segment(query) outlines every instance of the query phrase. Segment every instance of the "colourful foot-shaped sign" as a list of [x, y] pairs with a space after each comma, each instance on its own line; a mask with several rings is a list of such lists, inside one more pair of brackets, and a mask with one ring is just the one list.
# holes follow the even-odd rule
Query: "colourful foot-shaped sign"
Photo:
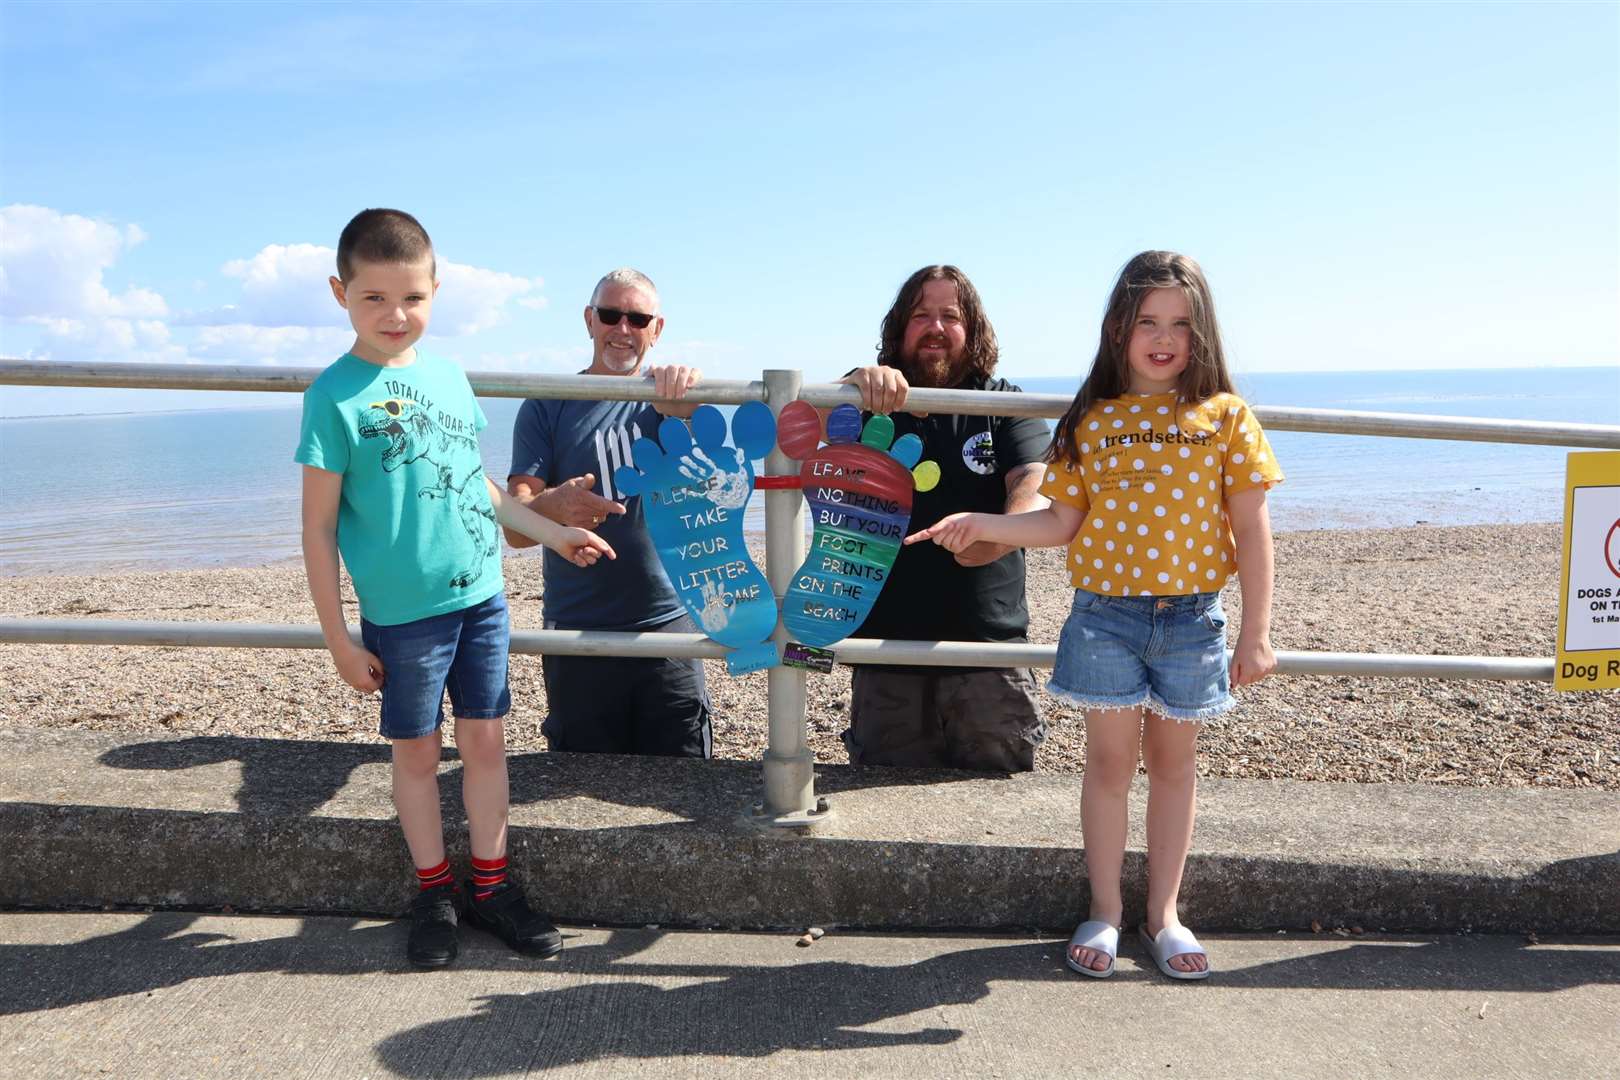
[[744, 510], [753, 488], [754, 473], [749, 461], [762, 458], [774, 444], [775, 424], [768, 406], [754, 402], [738, 407], [730, 428], [736, 446], [724, 445], [727, 434], [724, 417], [714, 406], [699, 406], [691, 418], [691, 431], [680, 419], [666, 418], [658, 428], [661, 445], [643, 437], [632, 445], [633, 467], [620, 467], [613, 478], [622, 493], [643, 496], [647, 527], [681, 602], [706, 635], [734, 650], [726, 659], [732, 675], [772, 667], [780, 661], [772, 641], [778, 608], [765, 576], [751, 560], [743, 538]]
[[893, 421], [876, 414], [862, 428], [859, 409], [847, 404], [836, 407], [827, 420], [827, 445], [820, 446], [822, 432], [819, 412], [804, 402], [793, 402], [783, 408], [779, 423], [780, 446], [786, 454], [801, 461], [800, 482], [811, 511], [814, 529], [807, 559], [795, 573], [784, 598], [784, 624], [794, 640], [815, 647], [829, 645], [856, 630], [870, 612], [902, 544], [910, 517], [914, 491], [930, 491], [939, 481], [939, 466], [933, 461], [919, 463], [923, 443], [910, 433], [895, 441]]

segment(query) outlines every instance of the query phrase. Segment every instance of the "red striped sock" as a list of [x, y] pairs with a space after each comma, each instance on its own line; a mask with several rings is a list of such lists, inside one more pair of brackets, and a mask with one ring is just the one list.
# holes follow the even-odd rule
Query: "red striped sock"
[[442, 885], [453, 883], [453, 877], [450, 871], [450, 862], [446, 859], [437, 866], [425, 869], [419, 867], [415, 870], [419, 885], [419, 889], [424, 891]]
[[508, 861], [506, 855], [497, 858], [485, 860], [475, 857], [471, 859], [473, 892], [475, 900], [484, 901], [506, 880]]

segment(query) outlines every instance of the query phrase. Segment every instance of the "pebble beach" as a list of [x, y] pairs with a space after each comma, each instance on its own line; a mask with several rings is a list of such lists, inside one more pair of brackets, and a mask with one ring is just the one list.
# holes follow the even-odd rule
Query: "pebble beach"
[[[1620, 691], [1560, 693], [1540, 682], [1279, 676], [1240, 691], [1241, 708], [1207, 726], [1198, 744], [1203, 776], [1473, 786], [1597, 787], [1620, 791]], [[1290, 532], [1277, 535], [1272, 646], [1283, 649], [1550, 658], [1556, 635], [1561, 530], [1554, 523]], [[376, 704], [340, 683], [324, 651], [0, 645], [0, 726], [92, 729], [135, 735], [207, 736], [376, 741]], [[251, 568], [92, 575], [31, 575], [6, 578], [0, 593], [0, 617], [315, 623], [300, 565]], [[734, 679], [719, 661], [707, 661], [718, 758], [758, 761], [766, 746], [766, 678], [762, 673]], [[819, 763], [848, 761], [838, 735], [845, 725], [849, 684], [846, 666], [809, 678], [808, 739]], [[1032, 642], [1055, 643], [1072, 596], [1058, 549], [1031, 552], [1028, 582]], [[545, 750], [539, 727], [547, 709], [538, 656], [513, 656], [508, 743], [514, 754]], [[1081, 712], [1047, 695], [1048, 738], [1037, 754], [1038, 772], [1078, 774], [1085, 759]], [[540, 627], [542, 581], [537, 557], [507, 558], [507, 586], [515, 627]], [[1233, 640], [1241, 623], [1241, 598], [1235, 583], [1225, 597]], [[359, 619], [348, 592], [350, 622]]]

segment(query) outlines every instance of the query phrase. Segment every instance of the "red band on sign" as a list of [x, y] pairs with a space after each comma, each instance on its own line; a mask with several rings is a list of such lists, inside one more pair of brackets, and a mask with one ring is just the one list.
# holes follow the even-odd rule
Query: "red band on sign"
[[761, 490], [788, 490], [801, 488], [801, 478], [796, 474], [788, 475], [755, 475], [755, 488]]

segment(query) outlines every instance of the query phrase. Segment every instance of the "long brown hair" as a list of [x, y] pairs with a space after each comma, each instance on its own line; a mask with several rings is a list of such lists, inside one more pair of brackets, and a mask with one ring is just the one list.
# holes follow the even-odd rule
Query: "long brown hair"
[[1186, 296], [1191, 316], [1192, 348], [1189, 362], [1178, 378], [1177, 392], [1182, 401], [1197, 402], [1223, 392], [1233, 392], [1234, 386], [1228, 371], [1209, 286], [1199, 265], [1187, 256], [1167, 251], [1147, 251], [1134, 256], [1122, 269], [1110, 295], [1101, 330], [1099, 345], [1089, 374], [1058, 424], [1045, 459], [1055, 462], [1076, 463], [1080, 460], [1074, 430], [1095, 402], [1125, 395], [1131, 383], [1127, 349], [1131, 332], [1145, 296], [1154, 289], [1177, 288]]
[[962, 314], [965, 333], [964, 355], [968, 373], [988, 378], [995, 368], [999, 355], [997, 338], [976, 289], [964, 273], [953, 265], [937, 264], [922, 268], [912, 274], [900, 288], [893, 304], [883, 319], [877, 360], [880, 365], [900, 368], [904, 334], [912, 311], [919, 302], [925, 285], [930, 281], [945, 280], [954, 284]]

